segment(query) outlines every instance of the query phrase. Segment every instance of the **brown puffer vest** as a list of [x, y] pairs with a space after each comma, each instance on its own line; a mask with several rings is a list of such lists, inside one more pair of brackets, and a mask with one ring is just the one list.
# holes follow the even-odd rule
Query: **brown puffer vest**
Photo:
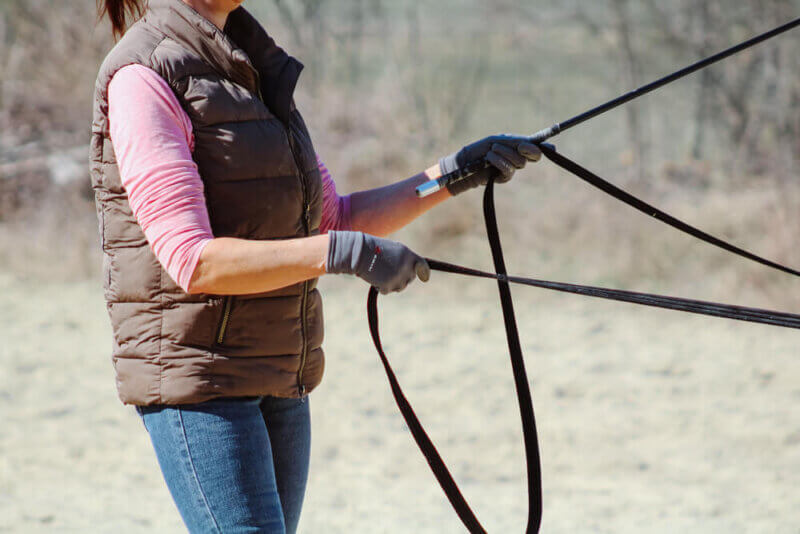
[[323, 373], [323, 322], [320, 296], [314, 280], [267, 293], [233, 297], [186, 294], [168, 275], [154, 255], [132, 213], [121, 180], [109, 134], [107, 86], [115, 73], [125, 65], [138, 64], [151, 68], [166, 80], [192, 121], [195, 139], [194, 157], [203, 181], [214, 236], [264, 240], [295, 238], [317, 234], [321, 217], [322, 187], [315, 154], [309, 134], [291, 99], [302, 65], [279, 48], [243, 7], [230, 14], [224, 33], [180, 0], [151, 0], [144, 18], [132, 26], [103, 62], [97, 81], [91, 147], [91, 176], [97, 204], [104, 255], [104, 290], [114, 335], [113, 357], [119, 395], [123, 403], [139, 405], [196, 403], [224, 396], [302, 396], [319, 384]]

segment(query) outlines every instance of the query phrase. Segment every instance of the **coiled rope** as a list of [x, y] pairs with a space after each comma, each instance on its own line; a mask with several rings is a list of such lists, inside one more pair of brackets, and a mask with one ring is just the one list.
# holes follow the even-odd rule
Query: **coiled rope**
[[[491, 273], [433, 259], [427, 260], [433, 270], [465, 276], [493, 279], [497, 281], [522, 424], [526, 456], [529, 512], [526, 533], [539, 532], [542, 516], [542, 496], [541, 467], [534, 410], [520, 343], [510, 290], [510, 283], [692, 313], [791, 328], [800, 328], [800, 315], [784, 312], [693, 300], [667, 296], [509, 276], [506, 270], [497, 224], [494, 200], [494, 181], [490, 180], [485, 190], [483, 204], [484, 217], [495, 270]], [[379, 292], [374, 287], [369, 290], [367, 309], [370, 332], [388, 378], [393, 395], [411, 433], [454, 509], [469, 532], [476, 534], [486, 532], [460, 491], [455, 481], [405, 396], [383, 349], [379, 329], [377, 301]], [[545, 145], [539, 144], [542, 152], [547, 159], [595, 187], [639, 211], [655, 218], [684, 233], [739, 256], [791, 275], [800, 276], [800, 271], [759, 256], [700, 230], [626, 192]], [[714, 63], [799, 26], [799, 18], [714, 55], [575, 117], [534, 134], [533, 138], [538, 144], [563, 131]], [[448, 181], [458, 180], [488, 165], [484, 160], [468, 164], [465, 169], [437, 179], [438, 185], [443, 188]]]

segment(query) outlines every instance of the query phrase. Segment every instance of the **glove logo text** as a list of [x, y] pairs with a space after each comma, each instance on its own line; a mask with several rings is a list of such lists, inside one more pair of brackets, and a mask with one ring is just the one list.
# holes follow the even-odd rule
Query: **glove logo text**
[[380, 246], [376, 246], [375, 250], [375, 254], [372, 259], [368, 268], [368, 272], [372, 272], [379, 255], [381, 253], [381, 249]]

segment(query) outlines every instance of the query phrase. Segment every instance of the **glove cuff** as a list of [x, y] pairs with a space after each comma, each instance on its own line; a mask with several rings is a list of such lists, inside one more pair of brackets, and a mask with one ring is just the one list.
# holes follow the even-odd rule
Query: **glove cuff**
[[358, 265], [364, 243], [364, 234], [361, 232], [347, 231], [328, 231], [329, 240], [328, 253], [326, 259], [325, 269], [327, 273], [336, 274], [356, 274]]
[[439, 163], [441, 173], [444, 175], [451, 173], [459, 169], [459, 165], [457, 161], [458, 151], [442, 158], [440, 158]]

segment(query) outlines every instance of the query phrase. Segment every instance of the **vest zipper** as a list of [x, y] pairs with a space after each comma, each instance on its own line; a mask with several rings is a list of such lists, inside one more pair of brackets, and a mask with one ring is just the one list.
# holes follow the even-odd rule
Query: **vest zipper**
[[[309, 287], [309, 281], [304, 281], [301, 300], [301, 325], [302, 347], [300, 364], [298, 369], [297, 378], [298, 392], [302, 398], [306, 393], [306, 388], [303, 382], [303, 374], [308, 354], [307, 323], [307, 310]], [[291, 130], [291, 124], [284, 125], [289, 143], [290, 149], [297, 169], [302, 190], [303, 204], [303, 216], [302, 214], [304, 233], [306, 237], [310, 235], [310, 209], [308, 195], [308, 191], [304, 173], [295, 149], [294, 139]]]
[[[307, 308], [309, 288], [309, 281], [304, 281], [301, 298], [301, 336], [302, 340], [301, 359], [297, 375], [297, 385], [299, 396], [304, 397], [306, 393], [306, 388], [303, 382], [303, 374], [308, 352], [307, 339]], [[292, 155], [294, 160], [302, 190], [303, 206], [303, 222], [304, 234], [307, 238], [310, 234], [310, 208], [309, 204], [307, 186], [300, 161], [296, 152], [291, 129], [291, 123], [287, 124], [280, 121], [284, 128]], [[264, 102], [260, 84], [260, 76], [257, 70], [250, 63], [249, 65], [254, 73], [258, 99]], [[220, 333], [224, 336], [224, 328], [221, 328]], [[225, 326], [227, 321], [225, 320], [222, 325]]]
[[302, 398], [306, 393], [306, 387], [303, 383], [303, 373], [307, 357], [308, 350], [307, 341], [307, 311], [308, 289], [308, 281], [303, 282], [303, 291], [301, 304], [302, 314], [301, 323], [302, 321], [302, 340], [303, 344], [300, 365], [298, 371], [298, 376], [297, 380], [298, 384], [298, 392]]
[[224, 299], [224, 306], [222, 319], [221, 319], [216, 338], [216, 343], [219, 345], [223, 344], [225, 336], [226, 331], [228, 324], [232, 306], [233, 297], [227, 295]]

